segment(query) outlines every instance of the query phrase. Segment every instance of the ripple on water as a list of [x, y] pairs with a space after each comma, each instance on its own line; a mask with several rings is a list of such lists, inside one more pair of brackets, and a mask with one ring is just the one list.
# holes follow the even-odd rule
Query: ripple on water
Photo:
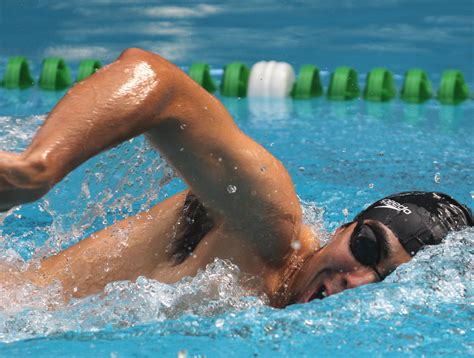
[[[14, 290], [0, 289], [0, 342], [11, 342], [30, 338], [83, 336], [89, 339], [122, 339], [141, 337], [165, 339], [173, 336], [198, 337], [205, 339], [226, 339], [255, 347], [269, 345], [271, 351], [291, 355], [314, 351], [322, 355], [337, 352], [350, 355], [371, 353], [375, 355], [392, 352], [428, 354], [432, 352], [462, 355], [473, 351], [468, 338], [472, 331], [469, 324], [472, 319], [474, 230], [469, 229], [450, 235], [443, 244], [422, 250], [412, 261], [400, 267], [382, 283], [365, 286], [304, 305], [295, 305], [283, 310], [272, 309], [266, 305], [266, 299], [253, 290], [248, 290], [249, 279], [229, 262], [218, 260], [194, 277], [169, 285], [141, 277], [134, 283], [125, 281], [108, 284], [103, 294], [75, 300], [65, 304], [61, 302], [61, 287], [57, 285], [42, 289], [26, 284]], [[173, 172], [140, 137], [95, 158], [70, 175], [38, 204], [25, 206], [0, 217], [0, 263], [26, 269], [25, 258], [37, 263], [38, 257], [51, 254], [126, 216], [149, 207], [182, 187]], [[2, 128], [2, 149], [19, 150], [24, 148], [44, 116], [30, 116], [19, 121], [11, 117], [0, 117]], [[323, 210], [313, 203], [304, 203], [305, 222], [323, 234]], [[346, 202], [351, 205], [351, 192], [339, 192], [340, 197], [334, 194], [334, 188], [329, 187], [322, 191], [326, 204]], [[303, 174], [311, 173], [308, 165]], [[323, 243], [330, 236], [325, 233]], [[350, 214], [345, 208], [344, 217]]]
[[[135, 283], [125, 281], [109, 283], [103, 294], [73, 300], [66, 304], [60, 303], [60, 287], [54, 285], [44, 290], [27, 284], [13, 291], [3, 291], [0, 300], [0, 340], [5, 342], [54, 334], [64, 334], [68, 332], [98, 332], [111, 329], [118, 335], [123, 334], [123, 328], [152, 324], [150, 330], [165, 336], [176, 334], [244, 338], [279, 345], [286, 339], [298, 336], [311, 345], [310, 339], [333, 344], [338, 336], [342, 343], [350, 338], [364, 343], [365, 351], [377, 352], [378, 346], [388, 339], [393, 339], [393, 350], [412, 351], [423, 346], [436, 329], [454, 339], [463, 337], [467, 330], [465, 317], [459, 315], [459, 306], [469, 313], [472, 300], [472, 282], [474, 242], [474, 229], [468, 229], [450, 235], [443, 244], [422, 250], [412, 261], [400, 267], [382, 283], [365, 286], [304, 305], [295, 305], [281, 311], [267, 307], [265, 298], [248, 289], [249, 278], [242, 274], [235, 265], [219, 259], [192, 278], [186, 278], [171, 286], [141, 276]], [[449, 318], [451, 323], [440, 327], [438, 323]], [[457, 317], [449, 317], [455, 311]]]

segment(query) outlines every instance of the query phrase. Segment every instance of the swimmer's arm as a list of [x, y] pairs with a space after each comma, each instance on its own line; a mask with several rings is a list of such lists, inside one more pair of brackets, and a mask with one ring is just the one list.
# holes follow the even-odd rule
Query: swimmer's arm
[[[31, 281], [39, 286], [47, 286], [56, 281], [60, 281], [66, 301], [72, 297], [82, 297], [102, 291], [107, 284], [112, 281], [129, 280], [134, 281], [140, 276], [153, 277], [152, 272], [158, 268], [163, 272], [175, 270], [169, 251], [173, 238], [176, 234], [176, 218], [180, 215], [187, 191], [175, 195], [158, 204], [149, 210], [122, 220], [86, 238], [55, 255], [43, 259], [37, 270], [32, 264], [28, 274]], [[158, 278], [163, 282], [175, 282], [169, 275], [163, 274]]]
[[18, 268], [13, 265], [8, 264], [4, 263], [0, 263], [0, 291], [4, 288], [10, 288], [21, 284], [27, 281], [24, 276], [23, 272]]
[[301, 225], [301, 211], [290, 177], [281, 163], [266, 150], [239, 130], [224, 106], [176, 67], [159, 56], [139, 49], [131, 49], [126, 51], [114, 62], [72, 88], [52, 111], [26, 151], [15, 158], [13, 154], [0, 152], [0, 210], [28, 201], [36, 200], [78, 165], [102, 151], [140, 134], [145, 133], [178, 172], [213, 215], [218, 223], [220, 218], [233, 225], [245, 237], [252, 237], [256, 244], [271, 257], [282, 257], [289, 249], [289, 240], [298, 235]]
[[19, 204], [36, 200], [45, 194], [73, 169], [88, 159], [104, 150], [145, 132], [170, 115], [168, 110], [179, 96], [176, 91], [174, 74], [179, 72], [172, 64], [158, 56], [136, 49], [125, 50], [115, 62], [102, 68], [93, 75], [71, 88], [48, 115], [45, 122], [36, 134], [27, 150], [20, 154], [0, 152], [0, 211], [5, 211]]
[[83, 162], [106, 149], [110, 148], [147, 131], [170, 115], [169, 108], [177, 97], [173, 77], [176, 70], [172, 64], [158, 56], [143, 56], [145, 52], [137, 49], [125, 50], [116, 61], [104, 67], [85, 80], [80, 82], [70, 89], [49, 114], [27, 149], [20, 157], [30, 168], [33, 178], [32, 186], [42, 184], [52, 187], [72, 170]]

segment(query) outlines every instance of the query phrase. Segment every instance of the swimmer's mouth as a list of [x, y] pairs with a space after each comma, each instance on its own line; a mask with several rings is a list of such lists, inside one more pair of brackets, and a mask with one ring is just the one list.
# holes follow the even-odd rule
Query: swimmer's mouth
[[315, 299], [319, 299], [321, 300], [329, 296], [327, 290], [326, 286], [324, 284], [320, 286], [319, 289], [315, 290], [315, 292], [310, 296], [306, 302], [309, 302]]

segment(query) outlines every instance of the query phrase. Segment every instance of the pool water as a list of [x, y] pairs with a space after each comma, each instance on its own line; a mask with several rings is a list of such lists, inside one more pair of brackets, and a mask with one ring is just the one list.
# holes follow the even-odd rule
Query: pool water
[[[428, 354], [441, 352], [462, 355], [472, 351], [472, 286], [474, 230], [467, 230], [450, 236], [443, 245], [425, 250], [381, 283], [358, 288], [323, 300], [279, 310], [266, 307], [264, 298], [250, 296], [240, 287], [241, 273], [229, 263], [217, 262], [195, 278], [173, 285], [166, 285], [144, 279], [134, 283], [125, 282], [109, 284], [106, 293], [63, 305], [59, 303], [57, 287], [38, 292], [30, 288], [12, 294], [21, 303], [11, 304], [11, 297], [3, 295], [0, 304], [6, 306], [0, 313], [0, 340], [11, 343], [0, 345], [0, 353], [64, 354], [73, 351], [78, 355], [97, 354], [158, 353], [173, 356], [183, 349], [192, 354], [215, 356], [261, 354], [304, 355], [337, 353], [341, 355], [396, 353]], [[306, 221], [315, 226], [323, 224], [329, 232], [345, 220], [344, 210], [351, 216], [377, 198], [397, 191], [417, 189], [445, 191], [472, 207], [474, 172], [472, 159], [473, 145], [471, 138], [473, 105], [469, 102], [446, 113], [445, 108], [433, 102], [411, 108], [399, 102], [372, 106], [360, 100], [347, 103], [335, 103], [322, 99], [307, 101], [276, 101], [223, 99], [241, 128], [250, 134], [284, 162], [291, 174], [306, 211]], [[2, 219], [1, 240], [3, 260], [36, 259], [45, 254], [54, 252], [123, 217], [143, 209], [181, 189], [183, 185], [141, 137], [92, 159], [69, 176], [38, 203], [23, 206]], [[41, 116], [1, 116], [3, 149], [16, 150], [24, 148], [36, 127], [45, 118]], [[47, 309], [52, 302], [57, 306], [55, 311]]]
[[[473, 313], [474, 229], [467, 229], [450, 235], [443, 244], [425, 249], [381, 283], [364, 286], [322, 300], [278, 310], [266, 305], [266, 299], [243, 289], [242, 282], [248, 280], [232, 263], [218, 260], [197, 275], [170, 286], [141, 277], [137, 282], [111, 282], [102, 294], [64, 304], [60, 300], [60, 286], [40, 290], [29, 285], [15, 291], [0, 290], [0, 356], [92, 356], [96, 357], [151, 356], [176, 357], [181, 350], [192, 356], [223, 357], [244, 356], [430, 356], [436, 354], [465, 357], [474, 354]], [[360, 85], [373, 64], [385, 65], [394, 71], [399, 89], [404, 71], [414, 65], [426, 68], [435, 84], [444, 68], [453, 66], [462, 69], [473, 89], [472, 54], [465, 46], [473, 37], [465, 31], [472, 28], [472, 16], [467, 1], [448, 11], [438, 2], [427, 11], [424, 0], [417, 3], [408, 16], [403, 1], [363, 1], [355, 7], [350, 1], [340, 5], [341, 15], [350, 14], [359, 21], [353, 38], [345, 38], [351, 48], [339, 48], [326, 38], [319, 46], [309, 44], [315, 35], [343, 40], [346, 22], [329, 2], [281, 2], [277, 1], [249, 2], [249, 13], [243, 13], [233, 2], [200, 4], [200, 13], [190, 1], [153, 6], [145, 1], [118, 1], [113, 11], [103, 12], [111, 6], [106, 1], [93, 0], [63, 4], [44, 0], [29, 8], [16, 4], [1, 5], [5, 15], [17, 9], [24, 28], [32, 29], [24, 39], [19, 33], [15, 44], [8, 38], [2, 43], [40, 63], [41, 56], [62, 50], [73, 65], [81, 55], [96, 51], [106, 61], [121, 48], [136, 44], [137, 37], [150, 44], [152, 33], [170, 58], [184, 68], [200, 55], [213, 59], [216, 69], [237, 58], [251, 62], [272, 57], [298, 65], [319, 58], [325, 87], [331, 71], [343, 61], [360, 69]], [[239, 99], [220, 97], [242, 130], [262, 144], [285, 164], [293, 179], [304, 208], [306, 222], [329, 233], [375, 199], [403, 190], [443, 191], [474, 208], [474, 102], [470, 100], [458, 106], [443, 106], [433, 99], [421, 105], [406, 104], [397, 99], [388, 103], [371, 103], [358, 99], [348, 102], [331, 102], [323, 97], [311, 100]], [[184, 188], [184, 184], [140, 136], [90, 160], [68, 176], [44, 198], [0, 216], [0, 261], [23, 267], [60, 250], [118, 220], [143, 210]], [[22, 91], [0, 90], [0, 150], [20, 151], [26, 147], [39, 124], [64, 93], [43, 92], [35, 88]], [[248, 41], [228, 44], [219, 36], [214, 43], [204, 36], [201, 52], [186, 41], [177, 39], [180, 29], [194, 36], [217, 33], [227, 27], [241, 30], [235, 35]], [[261, 26], [262, 39], [272, 34], [272, 24], [278, 22], [293, 35], [282, 44], [270, 46], [270, 41], [257, 52], [257, 34]], [[123, 27], [120, 16], [129, 8], [128, 33], [116, 34], [111, 30]], [[36, 14], [59, 20], [39, 29]], [[364, 43], [372, 29], [384, 25], [384, 31]], [[451, 41], [451, 52], [442, 51], [443, 45]], [[0, 28], [13, 20], [4, 16]], [[392, 32], [400, 33], [398, 39], [389, 38]], [[327, 28], [340, 29], [338, 34], [331, 33]], [[151, 25], [160, 20], [159, 31]]]

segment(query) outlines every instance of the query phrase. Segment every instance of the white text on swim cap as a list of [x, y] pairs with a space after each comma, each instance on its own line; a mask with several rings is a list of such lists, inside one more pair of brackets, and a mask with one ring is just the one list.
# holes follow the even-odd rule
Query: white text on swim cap
[[380, 202], [385, 205], [376, 206], [375, 208], [383, 208], [396, 210], [396, 211], [405, 213], [407, 215], [411, 214], [411, 210], [407, 207], [402, 204], [390, 199], [384, 199]]

